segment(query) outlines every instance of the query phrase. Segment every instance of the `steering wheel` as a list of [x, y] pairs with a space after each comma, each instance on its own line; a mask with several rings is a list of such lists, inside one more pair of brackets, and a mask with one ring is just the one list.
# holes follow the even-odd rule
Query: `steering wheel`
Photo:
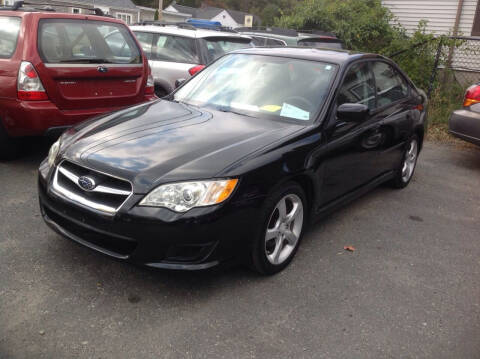
[[315, 110], [315, 107], [311, 102], [304, 98], [299, 96], [292, 96], [285, 99], [284, 102], [287, 103], [294, 105], [298, 105], [301, 109], [307, 111], [307, 112], [311, 112]]

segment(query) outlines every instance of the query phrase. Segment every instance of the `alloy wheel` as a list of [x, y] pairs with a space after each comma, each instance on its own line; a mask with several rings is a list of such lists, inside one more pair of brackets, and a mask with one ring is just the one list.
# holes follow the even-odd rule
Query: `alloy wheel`
[[299, 196], [292, 194], [287, 194], [277, 204], [271, 214], [267, 227], [265, 238], [265, 253], [269, 262], [274, 265], [279, 265], [286, 261], [295, 249], [302, 232], [304, 212], [303, 204]]
[[408, 148], [406, 152], [402, 168], [402, 181], [405, 183], [409, 181], [413, 174], [416, 164], [418, 153], [418, 142], [416, 139], [412, 139], [409, 144]]

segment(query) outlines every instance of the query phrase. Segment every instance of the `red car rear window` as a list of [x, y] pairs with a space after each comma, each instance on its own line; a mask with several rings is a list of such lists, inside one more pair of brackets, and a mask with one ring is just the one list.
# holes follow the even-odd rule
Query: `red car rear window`
[[0, 16], [0, 58], [10, 58], [16, 50], [21, 20], [19, 17]]
[[39, 30], [39, 52], [45, 63], [101, 63], [124, 64], [138, 64], [142, 62], [141, 53], [136, 43], [131, 34], [125, 26], [117, 23], [97, 21], [69, 19], [44, 19], [40, 21]]

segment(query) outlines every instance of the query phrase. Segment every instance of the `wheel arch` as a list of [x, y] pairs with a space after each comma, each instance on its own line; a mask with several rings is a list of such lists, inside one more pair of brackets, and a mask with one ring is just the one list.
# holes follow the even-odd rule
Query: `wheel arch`
[[416, 134], [418, 136], [419, 140], [419, 151], [422, 149], [423, 145], [424, 138], [425, 134], [425, 130], [423, 126], [417, 126], [414, 130], [414, 134]]

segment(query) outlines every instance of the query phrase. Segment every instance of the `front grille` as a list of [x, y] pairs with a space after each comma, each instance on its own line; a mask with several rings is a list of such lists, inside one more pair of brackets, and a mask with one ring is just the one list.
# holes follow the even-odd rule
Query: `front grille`
[[[94, 209], [112, 215], [118, 211], [122, 205], [132, 193], [132, 185], [127, 181], [123, 180], [83, 167], [67, 161], [63, 161], [57, 168], [53, 180], [53, 189], [55, 193], [65, 198], [82, 206]], [[81, 184], [81, 179], [88, 178], [91, 188], [84, 188]]]
[[48, 218], [56, 224], [82, 240], [104, 249], [118, 256], [128, 256], [134, 251], [137, 246], [137, 242], [132, 240], [128, 240], [121, 238], [100, 233], [79, 225], [61, 216], [44, 205], [43, 209]]

